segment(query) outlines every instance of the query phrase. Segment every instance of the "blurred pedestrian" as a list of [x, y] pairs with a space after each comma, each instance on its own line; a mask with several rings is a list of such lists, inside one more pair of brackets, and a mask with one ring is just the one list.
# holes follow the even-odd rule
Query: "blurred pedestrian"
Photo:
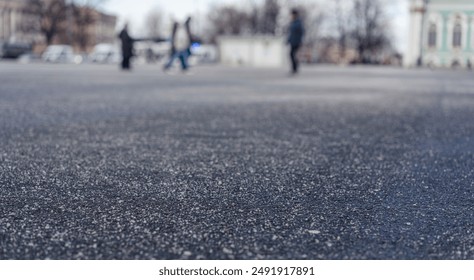
[[119, 37], [121, 41], [122, 47], [122, 61], [121, 66], [123, 70], [130, 70], [131, 66], [130, 61], [133, 56], [134, 48], [134, 42], [135, 40], [129, 36], [128, 29], [128, 24], [125, 24], [125, 25], [122, 31], [120, 32]]
[[181, 67], [182, 71], [187, 71], [189, 67], [188, 63], [188, 59], [191, 55], [191, 50], [193, 42], [193, 38], [190, 27], [191, 18], [189, 16], [184, 24], [180, 24], [176, 21], [173, 25], [171, 41], [171, 52], [170, 56], [169, 61], [165, 64], [164, 69], [166, 71], [170, 69], [176, 59], [179, 59], [181, 63]]
[[290, 56], [292, 67], [291, 74], [297, 74], [299, 69], [299, 62], [297, 56], [298, 50], [300, 49], [303, 42], [304, 34], [305, 32], [303, 23], [300, 17], [298, 9], [292, 9], [291, 14], [292, 20], [289, 27], [289, 32], [287, 42], [290, 47]]

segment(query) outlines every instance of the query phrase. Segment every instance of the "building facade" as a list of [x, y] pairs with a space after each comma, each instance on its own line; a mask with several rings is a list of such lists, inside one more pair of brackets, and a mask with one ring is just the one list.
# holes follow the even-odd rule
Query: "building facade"
[[0, 0], [0, 42], [11, 42], [30, 43], [36, 39], [38, 39], [38, 34], [33, 32], [28, 32], [24, 27], [24, 21], [29, 20], [34, 16], [29, 13], [26, 8], [27, 6], [27, 0]]
[[409, 49], [406, 58], [406, 62], [407, 66], [415, 66], [420, 65], [434, 67], [471, 67], [474, 62], [474, 0], [410, 0], [410, 16]]
[[113, 43], [117, 38], [116, 29], [117, 21], [117, 17], [113, 15], [106, 14], [96, 10], [94, 14], [95, 18], [95, 23], [92, 28], [91, 32], [93, 35], [93, 44], [106, 43]]
[[[45, 48], [45, 38], [37, 29], [36, 31], [31, 28], [33, 22], [38, 22], [38, 17], [27, 10], [28, 0], [0, 0], [0, 43], [4, 42], [13, 43], [26, 43], [35, 45], [37, 49], [41, 50]], [[92, 49], [94, 45], [101, 43], [113, 43], [116, 39], [116, 27], [117, 17], [113, 15], [109, 15], [96, 10], [92, 10], [92, 15], [95, 21], [91, 25], [87, 27], [87, 32], [90, 36], [86, 50]], [[72, 20], [68, 20], [64, 23], [65, 29], [56, 35], [53, 41], [54, 44], [68, 44], [72, 45], [78, 50], [80, 49], [79, 45], [72, 43], [70, 33], [78, 29], [78, 26], [69, 26]]]

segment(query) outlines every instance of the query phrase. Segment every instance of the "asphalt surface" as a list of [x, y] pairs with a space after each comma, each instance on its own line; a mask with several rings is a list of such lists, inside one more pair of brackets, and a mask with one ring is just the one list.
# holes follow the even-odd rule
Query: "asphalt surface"
[[304, 69], [300, 77], [288, 78], [283, 70], [263, 70], [202, 66], [193, 69], [193, 75], [164, 75], [158, 67], [139, 66], [131, 73], [119, 72], [116, 66], [16, 64], [0, 62], [0, 259], [470, 259], [474, 259], [474, 77], [472, 72], [363, 68], [316, 67]]

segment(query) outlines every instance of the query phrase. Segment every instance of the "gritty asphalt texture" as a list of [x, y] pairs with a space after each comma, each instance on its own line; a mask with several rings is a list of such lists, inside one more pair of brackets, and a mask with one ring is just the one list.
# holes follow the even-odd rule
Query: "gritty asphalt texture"
[[474, 77], [472, 72], [439, 70], [435, 71], [369, 67], [347, 68], [321, 66], [306, 68], [299, 77], [289, 78], [283, 69], [265, 70], [202, 66], [193, 69], [193, 75], [166, 75], [156, 66], [138, 65], [132, 73], [119, 72], [116, 66], [19, 64], [0, 61], [0, 259], [470, 259], [474, 259]]

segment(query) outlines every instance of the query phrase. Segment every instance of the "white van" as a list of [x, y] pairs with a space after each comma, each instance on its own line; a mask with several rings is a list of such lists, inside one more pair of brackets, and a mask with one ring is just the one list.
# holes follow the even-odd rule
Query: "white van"
[[75, 58], [74, 54], [73, 49], [71, 46], [67, 45], [50, 45], [52, 46], [48, 46], [42, 56], [43, 61], [47, 62], [56, 63], [71, 63], [75, 62]]
[[120, 62], [121, 60], [121, 53], [119, 47], [115, 45], [109, 44], [99, 44], [94, 47], [94, 48], [90, 56], [90, 57], [89, 61], [95, 63], [111, 63], [116, 64]]

